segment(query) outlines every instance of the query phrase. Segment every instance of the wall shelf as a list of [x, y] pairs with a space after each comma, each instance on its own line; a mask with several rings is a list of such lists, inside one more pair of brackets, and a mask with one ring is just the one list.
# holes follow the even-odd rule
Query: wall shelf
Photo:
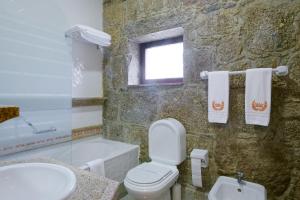
[[84, 42], [98, 45], [102, 47], [106, 47], [111, 45], [111, 36], [108, 34], [94, 28], [83, 25], [76, 25], [72, 27], [65, 32], [65, 37], [76, 39], [76, 40]]
[[107, 99], [107, 97], [91, 97], [87, 98], [72, 98], [72, 107], [76, 107], [91, 106], [100, 106], [104, 104], [104, 103]]

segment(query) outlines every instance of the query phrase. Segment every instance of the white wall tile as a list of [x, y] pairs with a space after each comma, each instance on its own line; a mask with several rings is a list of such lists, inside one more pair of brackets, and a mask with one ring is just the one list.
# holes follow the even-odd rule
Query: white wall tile
[[96, 125], [102, 124], [102, 111], [103, 113], [102, 107], [96, 106], [89, 106], [87, 107], [83, 107], [73, 108], [72, 111], [72, 127], [73, 129], [78, 128]]

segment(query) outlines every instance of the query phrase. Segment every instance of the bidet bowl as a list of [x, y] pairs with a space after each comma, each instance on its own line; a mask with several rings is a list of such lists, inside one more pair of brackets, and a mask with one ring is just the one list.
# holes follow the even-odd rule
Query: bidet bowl
[[261, 185], [258, 184], [245, 181], [241, 184], [238, 183], [236, 179], [228, 177], [222, 176], [220, 176], [217, 180], [216, 182], [209, 193], [208, 198], [210, 200], [267, 200], [267, 196], [265, 187]]
[[72, 194], [76, 187], [76, 178], [73, 172], [67, 168], [62, 166], [53, 164], [45, 163], [20, 163], [22, 164], [17, 164], [0, 167], [0, 189], [1, 199], [10, 200], [30, 199], [31, 200], [65, 200]]

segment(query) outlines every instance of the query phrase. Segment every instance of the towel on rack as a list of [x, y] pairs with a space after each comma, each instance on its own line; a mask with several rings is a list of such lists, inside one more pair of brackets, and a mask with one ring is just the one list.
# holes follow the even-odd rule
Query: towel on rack
[[272, 68], [260, 68], [258, 69], [252, 69], [246, 70], [246, 77], [245, 100], [245, 114], [246, 124], [252, 124], [257, 125], [268, 126], [270, 120], [271, 102]]
[[70, 29], [66, 31], [66, 35], [70, 37], [73, 37], [78, 39], [82, 39], [87, 42], [88, 42], [102, 46], [106, 47], [111, 45], [111, 36], [108, 34], [99, 30], [83, 25], [78, 24], [73, 26]]
[[208, 75], [208, 121], [212, 123], [227, 123], [228, 118], [229, 96], [229, 72], [227, 71], [220, 71], [216, 72], [209, 72]]

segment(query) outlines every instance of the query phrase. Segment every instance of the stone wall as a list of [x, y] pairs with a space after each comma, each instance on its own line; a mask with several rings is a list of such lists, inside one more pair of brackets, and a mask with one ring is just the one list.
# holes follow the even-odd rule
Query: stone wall
[[[141, 161], [149, 161], [147, 149], [147, 130], [152, 122], [161, 118], [172, 117], [177, 119], [183, 123], [187, 131], [187, 155], [194, 148], [209, 149], [209, 167], [203, 171], [204, 181], [204, 188], [199, 189], [192, 186], [190, 160], [186, 160], [179, 166], [180, 172], [179, 180], [183, 187], [183, 195], [185, 199], [205, 199], [205, 195], [220, 175], [233, 176], [239, 170], [244, 172], [247, 180], [256, 182], [265, 186], [268, 191], [268, 199], [282, 199], [294, 200], [300, 199], [300, 15], [300, 0], [294, 0], [113, 0], [105, 0], [104, 5], [104, 30], [112, 35], [112, 46], [106, 53], [104, 72], [104, 92], [108, 99], [104, 108], [104, 135], [109, 138], [141, 145]], [[271, 124], [267, 127], [246, 125], [244, 118], [244, 76], [231, 77], [230, 104], [230, 111], [229, 122], [225, 125], [209, 124], [207, 118], [207, 81], [200, 80], [199, 73], [203, 70], [239, 70], [257, 67], [273, 67], [287, 64], [290, 68], [290, 74], [285, 77], [273, 77]], [[127, 87], [127, 73], [129, 64], [132, 56], [130, 50], [130, 39], [150, 33], [168, 29], [177, 27], [184, 27], [184, 84], [175, 86], [153, 86]]]

